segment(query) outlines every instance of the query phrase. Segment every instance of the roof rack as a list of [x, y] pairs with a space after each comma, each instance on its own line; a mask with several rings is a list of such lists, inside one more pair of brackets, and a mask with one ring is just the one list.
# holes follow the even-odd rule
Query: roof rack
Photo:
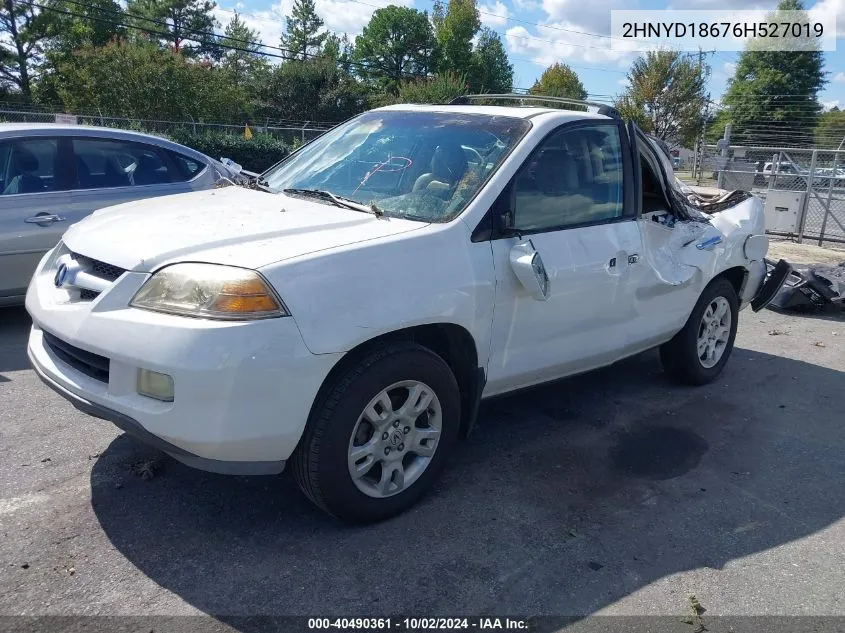
[[570, 105], [576, 105], [594, 109], [597, 113], [615, 118], [622, 118], [620, 113], [614, 107], [601, 103], [575, 99], [562, 97], [511, 93], [505, 94], [472, 94], [459, 96], [450, 101], [448, 105], [468, 105], [471, 101], [488, 100], [507, 100], [530, 101], [553, 103], [560, 103]]

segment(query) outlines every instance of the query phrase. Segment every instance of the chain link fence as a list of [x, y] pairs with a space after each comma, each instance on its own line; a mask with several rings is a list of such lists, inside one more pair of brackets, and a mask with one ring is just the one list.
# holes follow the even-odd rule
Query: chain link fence
[[698, 185], [751, 191], [764, 200], [767, 232], [793, 237], [800, 242], [807, 238], [816, 241], [820, 246], [825, 242], [845, 245], [845, 150], [750, 146], [719, 144], [700, 147], [688, 179]]
[[[189, 130], [195, 133], [214, 132], [243, 135], [248, 122], [227, 122], [217, 123], [199, 122], [191, 119], [182, 121], [160, 120], [104, 116], [98, 113], [74, 114], [67, 114], [17, 106], [4, 107], [0, 103], [0, 123], [68, 123], [125, 129], [167, 137], [179, 130]], [[334, 123], [277, 119], [266, 119], [262, 121], [249, 121], [249, 128], [254, 133], [265, 133], [277, 138], [292, 147], [312, 140], [334, 127]]]

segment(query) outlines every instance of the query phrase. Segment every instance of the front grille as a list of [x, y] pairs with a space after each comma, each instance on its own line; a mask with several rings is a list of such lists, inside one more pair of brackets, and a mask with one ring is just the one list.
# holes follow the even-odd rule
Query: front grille
[[85, 301], [91, 301], [97, 297], [100, 293], [96, 291], [87, 289], [80, 289], [80, 300]]
[[86, 271], [96, 276], [109, 281], [114, 281], [124, 273], [125, 269], [88, 257], [74, 253], [72, 256], [75, 260], [79, 261]]
[[43, 330], [43, 338], [45, 343], [54, 354], [63, 362], [84, 374], [101, 382], [108, 383], [109, 379], [109, 368], [110, 362], [108, 358], [78, 348]]

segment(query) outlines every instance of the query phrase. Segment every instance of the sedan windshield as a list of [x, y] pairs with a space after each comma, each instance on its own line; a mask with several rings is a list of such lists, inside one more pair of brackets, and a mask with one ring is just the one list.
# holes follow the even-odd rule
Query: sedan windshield
[[297, 195], [322, 192], [321, 199], [331, 201], [326, 192], [338, 198], [371, 206], [376, 213], [430, 222], [444, 222], [460, 214], [529, 128], [530, 122], [518, 118], [477, 114], [407, 111], [374, 111], [363, 114], [321, 136], [263, 175], [263, 179], [271, 189]]

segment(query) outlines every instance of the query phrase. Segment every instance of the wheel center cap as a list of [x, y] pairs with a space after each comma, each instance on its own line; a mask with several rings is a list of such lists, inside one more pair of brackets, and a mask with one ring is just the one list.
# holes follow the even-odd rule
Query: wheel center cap
[[393, 449], [397, 447], [404, 442], [404, 437], [400, 429], [393, 429], [390, 433], [388, 439], [388, 443]]

